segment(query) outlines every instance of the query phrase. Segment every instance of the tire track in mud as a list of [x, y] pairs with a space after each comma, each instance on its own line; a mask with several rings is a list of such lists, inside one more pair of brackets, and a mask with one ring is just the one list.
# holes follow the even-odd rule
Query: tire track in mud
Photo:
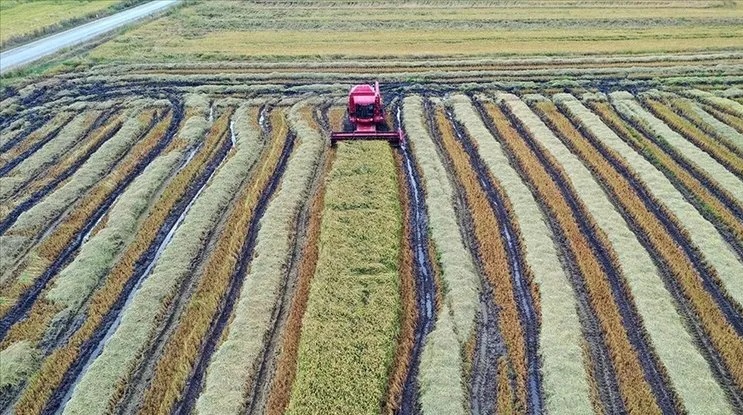
[[[295, 222], [295, 239], [292, 249], [292, 256], [287, 265], [288, 272], [285, 282], [281, 288], [280, 298], [275, 307], [272, 317], [272, 324], [266, 336], [265, 345], [260, 357], [256, 362], [251, 362], [256, 366], [255, 374], [251, 379], [251, 383], [247, 389], [249, 398], [245, 413], [252, 415], [265, 412], [275, 377], [277, 358], [280, 354], [287, 320], [291, 311], [293, 299], [298, 289], [299, 269], [308, 235], [309, 222], [314, 200], [318, 198], [318, 192], [324, 192], [323, 182], [333, 156], [324, 151], [313, 174], [314, 177], [306, 204], [302, 208]], [[325, 135], [329, 136], [330, 127], [327, 112], [330, 104], [323, 104], [314, 113], [316, 123], [321, 127]], [[268, 118], [262, 111], [258, 122], [266, 131], [270, 130]]]
[[[61, 173], [51, 181], [29, 196], [22, 202], [7, 214], [5, 218], [0, 223], [0, 234], [6, 231], [9, 227], [13, 225], [20, 215], [31, 208], [39, 202], [61, 183], [77, 171], [77, 169], [85, 163], [92, 154], [96, 152], [98, 148], [111, 138], [119, 131], [123, 124], [121, 124], [111, 130], [97, 143], [93, 146], [75, 163]], [[17, 193], [9, 197], [11, 198], [16, 197]]]
[[[32, 113], [29, 117], [29, 122], [17, 136], [0, 146], [0, 153], [5, 153], [26, 139], [33, 131], [37, 130], [52, 119], [50, 115], [40, 115], [37, 113]], [[11, 125], [15, 121], [23, 117], [18, 116], [17, 118], [0, 121], [0, 128], [4, 129]]]
[[[498, 320], [498, 308], [495, 301], [495, 296], [492, 286], [485, 278], [480, 258], [477, 252], [477, 243], [474, 239], [474, 230], [473, 220], [467, 208], [461, 186], [454, 186], [458, 214], [457, 220], [465, 247], [472, 252], [480, 282], [480, 291], [479, 295], [480, 307], [476, 314], [475, 339], [475, 349], [471, 368], [469, 390], [469, 403], [472, 414], [485, 414], [494, 413], [497, 400], [498, 361], [506, 355], [505, 339], [500, 331]], [[435, 138], [436, 149], [439, 154], [444, 156], [441, 160], [448, 160], [445, 150], [441, 146], [441, 138], [436, 126], [433, 104], [429, 99], [424, 99], [424, 106], [426, 125], [430, 135]], [[451, 181], [456, 184], [456, 178], [452, 177], [451, 166], [445, 166]], [[445, 165], [450, 162], [445, 161]]]
[[[171, 210], [158, 231], [157, 235], [145, 252], [136, 262], [131, 276], [113, 307], [108, 311], [103, 323], [80, 348], [80, 352], [76, 361], [65, 375], [60, 388], [55, 391], [43, 413], [62, 413], [76, 386], [94, 360], [100, 355], [108, 340], [118, 328], [123, 312], [127, 307], [143, 284], [192, 206], [224, 160], [231, 147], [230, 141], [225, 139], [206, 167], [189, 187], [186, 193]], [[182, 170], [192, 159], [198, 149], [193, 149], [188, 155], [178, 170]]]
[[7, 174], [10, 171], [27, 158], [56, 137], [63, 128], [75, 118], [70, 116], [68, 119], [47, 133], [43, 138], [39, 140], [15, 158], [9, 161], [0, 168], [0, 176]]
[[[572, 253], [567, 247], [566, 241], [567, 236], [559, 224], [550, 213], [549, 209], [536, 197], [551, 229], [555, 236], [556, 244], [561, 253], [560, 258], [568, 272], [570, 282], [575, 292], [578, 314], [581, 325], [593, 366], [590, 370], [598, 386], [601, 403], [607, 413], [617, 414], [628, 413], [619, 390], [617, 375], [613, 366], [611, 354], [605, 341], [597, 315], [588, 297], [588, 293], [585, 286]], [[501, 137], [479, 99], [471, 99], [481, 119], [493, 137]], [[523, 178], [523, 174], [513, 160], [513, 155], [507, 153], [507, 157], [511, 160], [516, 169]], [[512, 122], [515, 129], [523, 136], [524, 132], [519, 130], [519, 125]], [[523, 181], [532, 189], [534, 187], [528, 180]]]
[[541, 384], [540, 361], [538, 353], [539, 337], [539, 319], [529, 282], [523, 272], [526, 267], [526, 261], [522, 251], [517, 245], [517, 236], [513, 222], [508, 213], [504, 204], [505, 195], [493, 185], [492, 179], [471, 140], [464, 128], [454, 117], [448, 108], [446, 114], [459, 140], [469, 157], [472, 168], [476, 174], [483, 189], [487, 195], [493, 212], [501, 225], [501, 234], [509, 261], [512, 285], [517, 304], [521, 322], [524, 328], [525, 342], [527, 346], [527, 391], [529, 399], [526, 413], [542, 414], [544, 406], [544, 400]]
[[190, 413], [203, 386], [203, 380], [207, 366], [226, 327], [231, 317], [233, 308], [239, 296], [243, 281], [241, 277], [245, 275], [252, 258], [253, 250], [255, 246], [260, 222], [267, 208], [271, 198], [280, 183], [296, 142], [296, 135], [290, 131], [285, 138], [285, 143], [277, 165], [267, 186], [263, 189], [248, 229], [246, 230], [248, 237], [243, 246], [240, 254], [241, 260], [232, 275], [225, 299], [213, 321], [205, 343], [198, 358], [181, 399], [175, 406], [173, 413]]
[[503, 108], [506, 115], [556, 184], [568, 204], [579, 227], [588, 240], [607, 277], [609, 283], [630, 343], [634, 349], [643, 371], [646, 380], [650, 386], [658, 405], [664, 414], [676, 414], [677, 400], [674, 393], [665, 382], [662, 369], [649, 343], [640, 318], [635, 308], [631, 298], [628, 298], [628, 290], [617, 269], [612, 266], [611, 257], [608, 248], [602, 244], [581, 208], [578, 196], [566, 185], [571, 181], [562, 175], [551, 162], [530, 133], [526, 132], [520, 121], [508, 108]]
[[[408, 243], [413, 252], [413, 269], [415, 292], [415, 305], [417, 309], [417, 317], [414, 328], [414, 342], [409, 357], [408, 371], [405, 376], [399, 406], [396, 413], [402, 415], [411, 415], [421, 413], [418, 403], [419, 387], [417, 377], [421, 355], [426, 338], [433, 329], [436, 319], [436, 290], [434, 270], [429, 248], [428, 219], [423, 189], [421, 184], [419, 172], [413, 155], [408, 146], [407, 141], [401, 141], [400, 150], [406, 181], [404, 188], [408, 195], [409, 208], [408, 217], [411, 230]], [[396, 97], [396, 102], [392, 109], [396, 115], [394, 128], [402, 128], [401, 111], [399, 104], [400, 97]]]
[[92, 230], [101, 217], [105, 215], [118, 196], [171, 141], [180, 125], [184, 113], [183, 102], [175, 96], [170, 96], [173, 117], [163, 138], [157, 145], [136, 164], [129, 176], [120, 182], [111, 194], [111, 196], [98, 207], [72, 241], [60, 254], [36, 281], [34, 285], [22, 295], [19, 300], [0, 321], [0, 341], [5, 337], [10, 327], [16, 322], [25, 317], [31, 306], [43, 289], [48, 283], [71, 258], [76, 253], [83, 242], [84, 237]]

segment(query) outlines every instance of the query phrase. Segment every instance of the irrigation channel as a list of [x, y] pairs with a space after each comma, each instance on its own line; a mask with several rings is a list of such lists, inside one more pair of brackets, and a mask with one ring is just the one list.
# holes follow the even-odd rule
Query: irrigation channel
[[[417, 379], [420, 358], [425, 339], [433, 329], [436, 317], [436, 310], [435, 299], [436, 291], [432, 261], [429, 249], [428, 222], [427, 213], [424, 202], [424, 195], [415, 161], [406, 141], [402, 141], [400, 148], [406, 179], [406, 184], [405, 188], [408, 193], [410, 226], [412, 230], [410, 234], [409, 246], [413, 251], [413, 270], [415, 289], [415, 299], [417, 310], [417, 317], [414, 329], [414, 343], [411, 351], [408, 369], [403, 386], [400, 404], [396, 413], [402, 415], [410, 415], [419, 413], [418, 400], [419, 387]], [[399, 99], [393, 109], [396, 113], [395, 129], [402, 127]]]
[[648, 337], [643, 329], [632, 329], [643, 327], [638, 314], [629, 295], [622, 277], [612, 263], [611, 255], [598, 238], [595, 231], [589, 223], [587, 215], [582, 208], [578, 197], [569, 186], [570, 180], [561, 173], [551, 162], [535, 139], [509, 110], [505, 107], [505, 113], [516, 128], [527, 145], [536, 156], [551, 178], [557, 185], [563, 197], [567, 203], [582, 232], [588, 240], [591, 247], [608, 279], [613, 297], [617, 305], [622, 321], [622, 326], [628, 328], [626, 332], [630, 342], [636, 352], [645, 377], [656, 399], [657, 403], [664, 415], [676, 414], [676, 408], [680, 407], [678, 398], [668, 387], [665, 381], [661, 367], [656, 355], [648, 344]]
[[[590, 301], [575, 261], [565, 243], [556, 245], [562, 252], [566, 268], [570, 270], [570, 282], [575, 292], [578, 308], [579, 317], [590, 357], [591, 363], [591, 370], [599, 390], [600, 399], [603, 407], [607, 413], [628, 413], [619, 390], [617, 375], [613, 366], [611, 354], [603, 337], [603, 333], [599, 322], [597, 314]], [[566, 240], [567, 236], [543, 202], [539, 204], [557, 240]], [[481, 119], [493, 137], [499, 137], [498, 131], [480, 101], [473, 99], [475, 107]], [[524, 172], [519, 172], [522, 176]]]
[[538, 353], [539, 331], [539, 323], [534, 300], [529, 284], [523, 272], [526, 262], [523, 253], [517, 244], [517, 238], [513, 223], [507, 211], [503, 201], [505, 197], [494, 185], [486, 167], [472, 141], [461, 124], [454, 117], [451, 112], [447, 111], [448, 118], [458, 138], [469, 158], [473, 168], [483, 189], [487, 195], [489, 203], [501, 225], [501, 236], [504, 240], [510, 265], [511, 277], [520, 317], [525, 332], [527, 364], [527, 376], [529, 403], [527, 409], [527, 413], [541, 414], [544, 406], [543, 394], [541, 389], [540, 366]]
[[51, 278], [56, 275], [72, 256], [80, 247], [84, 238], [107, 211], [116, 199], [126, 188], [144, 169], [171, 141], [176, 133], [184, 114], [183, 102], [178, 98], [169, 96], [172, 105], [173, 117], [163, 139], [159, 141], [149, 153], [142, 157], [126, 178], [119, 183], [112, 193], [110, 197], [103, 202], [88, 219], [84, 226], [77, 234], [71, 242], [49, 266], [30, 289], [25, 292], [19, 300], [0, 321], [0, 340], [4, 339], [11, 326], [25, 317], [38, 296], [47, 285]]

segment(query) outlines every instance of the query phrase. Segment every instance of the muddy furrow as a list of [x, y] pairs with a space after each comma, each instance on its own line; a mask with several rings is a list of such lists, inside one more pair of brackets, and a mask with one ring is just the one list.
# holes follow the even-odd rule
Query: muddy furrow
[[[616, 373], [612, 363], [611, 353], [603, 337], [602, 329], [595, 310], [588, 297], [588, 293], [580, 275], [573, 253], [561, 241], [565, 241], [567, 236], [559, 224], [552, 216], [544, 204], [540, 203], [551, 228], [555, 235], [558, 247], [562, 252], [562, 258], [569, 273], [570, 281], [575, 291], [575, 296], [578, 307], [578, 314], [593, 366], [590, 370], [599, 388], [601, 403], [607, 413], [618, 414], [627, 412], [620, 392]], [[499, 133], [480, 102], [474, 98], [472, 101], [486, 127], [494, 137], [499, 137]], [[519, 125], [514, 123], [514, 127], [518, 129]], [[519, 131], [522, 136], [525, 132]]]
[[[50, 115], [39, 115], [33, 112], [29, 117], [29, 124], [17, 136], [0, 146], [0, 153], [5, 153], [20, 143], [34, 131], [37, 130], [52, 119]], [[10, 125], [13, 121], [9, 119], [7, 123], [4, 119], [0, 124], [4, 128]]]
[[241, 250], [239, 265], [233, 272], [226, 296], [212, 322], [208, 335], [187, 383], [181, 400], [174, 406], [173, 413], [190, 413], [203, 386], [203, 380], [207, 366], [229, 320], [244, 280], [240, 277], [245, 275], [256, 243], [256, 238], [258, 231], [258, 225], [265, 212], [269, 202], [280, 182], [296, 141], [296, 136], [290, 132], [286, 139], [280, 158], [267, 186], [263, 189], [249, 226], [245, 231], [249, 235]]
[[[476, 316], [474, 339], [475, 343], [470, 375], [469, 394], [470, 411], [475, 414], [483, 414], [494, 413], [497, 400], [498, 361], [507, 354], [505, 340], [500, 330], [498, 319], [498, 308], [496, 304], [494, 291], [491, 285], [485, 278], [482, 264], [473, 232], [474, 227], [473, 220], [466, 207], [466, 202], [461, 186], [454, 186], [459, 214], [457, 220], [465, 247], [472, 253], [480, 280], [479, 307]], [[437, 151], [444, 155], [441, 160], [449, 160], [442, 146], [442, 141], [434, 116], [435, 112], [431, 101], [427, 99], [424, 102], [426, 126], [437, 147]], [[451, 177], [452, 182], [456, 184], [456, 178]], [[447, 174], [452, 174], [449, 169], [447, 165]], [[511, 384], [513, 379], [508, 375]]]
[[664, 414], [672, 414], [676, 412], [676, 400], [673, 392], [665, 382], [662, 369], [648, 341], [638, 314], [631, 299], [627, 296], [628, 291], [617, 269], [613, 267], [608, 247], [604, 246], [598, 238], [580, 206], [579, 200], [567, 184], [571, 182], [555, 168], [531, 135], [525, 131], [519, 120], [506, 108], [505, 112], [519, 132], [528, 146], [533, 151], [552, 179], [557, 185], [572, 211], [574, 217], [583, 233], [587, 238], [603, 269], [606, 274], [624, 326], [631, 344], [635, 350], [639, 361], [643, 369], [644, 376], [655, 396], [658, 405]]
[[649, 189], [621, 162], [614, 156], [594, 137], [589, 134], [583, 134], [610, 164], [618, 172], [628, 181], [644, 203], [648, 211], [656, 217], [663, 225], [668, 233], [681, 248], [694, 265], [702, 279], [703, 285], [718, 305], [726, 317], [729, 324], [735, 329], [739, 336], [743, 336], [743, 313], [731, 298], [727, 295], [714, 274], [710, 272], [710, 269], [702, 255], [685, 234], [676, 222], [669, 217], [665, 209], [659, 209], [654, 202], [654, 199]]
[[[132, 276], [128, 281], [117, 300], [104, 318], [103, 322], [87, 341], [82, 344], [77, 359], [65, 375], [60, 388], [55, 391], [43, 413], [61, 413], [64, 409], [65, 404], [69, 400], [76, 385], [96, 358], [100, 355], [108, 340], [117, 329], [121, 320], [122, 313], [128, 306], [156, 263], [162, 253], [170, 242], [175, 232], [196, 200], [225, 158], [231, 147], [229, 140], [225, 139], [206, 167], [188, 188], [186, 193], [171, 210], [159, 230], [156, 237], [134, 266]], [[189, 162], [195, 152], [191, 152], [183, 165]]]
[[[414, 329], [414, 342], [410, 353], [408, 371], [405, 377], [400, 402], [397, 413], [401, 415], [411, 415], [419, 413], [418, 399], [419, 389], [417, 376], [420, 359], [426, 337], [433, 329], [436, 319], [436, 290], [432, 258], [430, 256], [427, 213], [424, 200], [424, 196], [417, 166], [412, 153], [408, 147], [407, 142], [403, 142], [400, 148], [406, 181], [405, 189], [408, 193], [410, 226], [412, 230], [410, 234], [409, 246], [413, 251], [413, 269], [415, 289], [415, 305], [417, 309], [417, 317]], [[394, 129], [402, 127], [401, 114], [399, 103], [393, 107], [396, 115]]]
[[492, 209], [501, 225], [501, 236], [505, 243], [506, 251], [510, 264], [511, 278], [522, 325], [524, 325], [527, 362], [527, 388], [529, 400], [526, 412], [534, 414], [541, 414], [544, 406], [544, 400], [541, 385], [540, 363], [538, 354], [539, 332], [539, 319], [530, 287], [526, 277], [522, 271], [526, 265], [525, 259], [517, 245], [517, 235], [512, 221], [504, 205], [504, 196], [493, 184], [485, 166], [470, 138], [466, 134], [464, 129], [454, 118], [451, 112], [447, 111], [447, 117], [452, 125], [459, 140], [469, 157], [471, 165], [479, 180], [480, 184], [487, 195]]
[[109, 198], [100, 205], [88, 219], [85, 225], [69, 244], [36, 281], [34, 285], [22, 295], [16, 303], [0, 321], [0, 341], [4, 338], [11, 326], [24, 317], [38, 296], [51, 279], [71, 258], [83, 242], [84, 236], [88, 234], [99, 220], [108, 210], [118, 196], [171, 141], [181, 123], [183, 115], [183, 104], [180, 99], [171, 96], [171, 101], [174, 113], [170, 124], [164, 137], [156, 146], [137, 163], [130, 175], [120, 182], [114, 190]]
[[0, 223], [0, 234], [8, 229], [22, 213], [29, 209], [45, 197], [60, 184], [76, 172], [78, 168], [86, 162], [90, 156], [98, 150], [100, 146], [117, 133], [123, 124], [120, 124], [117, 128], [113, 128], [102, 140], [92, 147], [73, 165], [68, 168], [43, 187], [25, 198], [25, 200], [18, 205], [10, 212], [6, 216]]

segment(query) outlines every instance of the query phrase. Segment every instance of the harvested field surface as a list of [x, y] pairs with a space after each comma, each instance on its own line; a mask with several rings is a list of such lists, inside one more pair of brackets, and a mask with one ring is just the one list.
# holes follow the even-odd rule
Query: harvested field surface
[[[404, 2], [395, 17], [388, 2], [290, 2], [187, 2], [167, 15], [96, 43], [73, 61], [66, 58], [5, 78], [0, 101], [0, 413], [35, 414], [616, 414], [743, 414], [743, 14], [737, 2], [639, 0], [607, 12], [610, 2], [531, 1], [499, 8], [474, 0], [450, 13], [437, 2]], [[347, 128], [346, 95], [352, 85], [380, 80], [388, 128], [405, 132], [399, 147], [382, 141], [330, 142], [330, 132]], [[572, 52], [590, 42], [593, 54], [544, 55], [547, 43]], [[371, 49], [357, 37], [374, 36], [389, 54]], [[419, 30], [435, 22], [441, 32]], [[180, 36], [161, 36], [167, 26]], [[502, 41], [501, 54], [487, 51]]]

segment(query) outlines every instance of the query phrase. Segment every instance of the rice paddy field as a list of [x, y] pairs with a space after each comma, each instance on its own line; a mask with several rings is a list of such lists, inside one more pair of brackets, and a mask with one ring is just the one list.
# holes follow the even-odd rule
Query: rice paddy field
[[[732, 1], [635, 1], [608, 13], [609, 2], [590, 2], [405, 2], [397, 14], [389, 3], [343, 2], [187, 2], [168, 14], [3, 79], [0, 110], [0, 413], [40, 414], [743, 414], [743, 51], [741, 6]], [[398, 148], [382, 141], [329, 143], [330, 132], [343, 129], [349, 87], [380, 80], [388, 126], [406, 134]], [[356, 22], [367, 32], [353, 33]]]

